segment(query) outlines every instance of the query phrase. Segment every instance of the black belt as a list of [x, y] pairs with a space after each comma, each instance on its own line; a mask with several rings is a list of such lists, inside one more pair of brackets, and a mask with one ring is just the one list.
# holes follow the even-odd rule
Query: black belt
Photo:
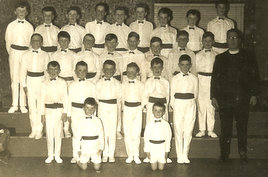
[[132, 107], [136, 107], [141, 105], [141, 102], [129, 102], [125, 101], [124, 104], [125, 106]]
[[179, 71], [175, 71], [173, 74], [174, 76], [178, 74], [179, 73], [181, 72]]
[[113, 76], [113, 78], [118, 79], [116, 80], [121, 81], [121, 75], [115, 75], [117, 76]]
[[94, 46], [92, 47], [97, 48], [104, 48], [105, 47], [104, 44], [94, 44]]
[[192, 93], [175, 93], [174, 97], [177, 99], [193, 99], [194, 98], [194, 94]]
[[81, 50], [81, 48], [78, 48], [74, 49], [68, 49], [76, 53], [80, 52]]
[[57, 46], [42, 46], [41, 49], [46, 52], [56, 52], [57, 50]]
[[149, 140], [150, 143], [156, 144], [160, 144], [165, 142], [165, 140]]
[[228, 44], [227, 43], [223, 43], [215, 42], [213, 45], [213, 47], [226, 49], [227, 47], [228, 49]]
[[166, 98], [161, 98], [151, 97], [150, 95], [149, 100], [149, 102], [154, 103], [159, 103], [157, 102], [163, 103], [167, 103], [167, 102]]
[[113, 99], [105, 100], [100, 99], [99, 101], [104, 103], [111, 104], [117, 104], [117, 99]]
[[60, 78], [64, 79], [66, 81], [71, 81], [75, 79], [72, 77], [67, 77], [57, 76]]
[[63, 104], [61, 103], [56, 103], [52, 104], [45, 104], [45, 108], [55, 109], [59, 108], [63, 108]]
[[172, 49], [173, 48], [173, 44], [163, 44], [160, 46], [164, 49]]
[[206, 76], [212, 76], [212, 73], [200, 72], [198, 72], [199, 75]]
[[11, 44], [11, 48], [18, 50], [28, 50], [29, 48], [30, 47], [24, 46], [20, 46], [13, 44]]
[[94, 140], [98, 139], [99, 136], [83, 136], [82, 135], [81, 140]]
[[148, 52], [150, 48], [148, 47], [137, 47], [138, 50], [144, 53]]
[[74, 107], [79, 108], [83, 108], [84, 106], [84, 104], [80, 103], [73, 102], [70, 104]]
[[86, 74], [86, 78], [89, 79], [95, 77], [97, 73], [95, 72], [89, 72]]
[[27, 76], [34, 77], [39, 77], [44, 76], [44, 72], [33, 72], [27, 71]]
[[122, 48], [116, 48], [115, 51], [128, 51], [128, 49]]

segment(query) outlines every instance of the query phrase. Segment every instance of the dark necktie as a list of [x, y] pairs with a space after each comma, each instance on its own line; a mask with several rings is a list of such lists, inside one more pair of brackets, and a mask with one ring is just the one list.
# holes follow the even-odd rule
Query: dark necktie
[[61, 51], [66, 52], [68, 51], [65, 49], [61, 49]]
[[104, 78], [105, 81], [110, 81], [110, 79]]
[[155, 123], [160, 122], [162, 121], [160, 120], [155, 120]]
[[68, 24], [71, 26], [75, 26], [75, 24]]
[[51, 81], [55, 80], [56, 82], [56, 78], [51, 78], [50, 81]]
[[194, 30], [196, 28], [192, 27], [190, 27], [188, 28]]
[[183, 76], [188, 76], [190, 74], [185, 73], [187, 74], [183, 74]]
[[133, 83], [134, 85], [135, 81], [129, 81], [129, 83]]
[[34, 50], [32, 50], [33, 54], [34, 52], [37, 53], [39, 52], [35, 50]]
[[45, 25], [45, 27], [50, 27], [52, 25]]
[[143, 24], [145, 22], [143, 21], [138, 21], [138, 24]]
[[88, 116], [90, 117], [86, 117], [86, 119], [92, 119], [92, 116]]
[[209, 50], [205, 50], [205, 52], [211, 52], [211, 50], [207, 49]]
[[97, 24], [102, 24], [102, 22], [101, 21], [97, 21]]
[[160, 80], [160, 77], [154, 77], [154, 79], [156, 79]]
[[180, 48], [180, 51], [185, 51], [185, 48]]
[[107, 53], [110, 55], [114, 55], [114, 53], [110, 52]]
[[18, 23], [24, 23], [24, 21], [20, 21], [19, 19]]
[[130, 51], [129, 54], [136, 54], [132, 51]]
[[84, 81], [86, 80], [84, 79], [79, 79], [79, 82]]

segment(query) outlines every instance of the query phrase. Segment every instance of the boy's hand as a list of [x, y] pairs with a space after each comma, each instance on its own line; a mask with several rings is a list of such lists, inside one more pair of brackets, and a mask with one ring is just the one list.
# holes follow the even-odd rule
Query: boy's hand
[[219, 107], [217, 100], [214, 98], [212, 98], [211, 101], [212, 104], [215, 109], [218, 109]]
[[255, 106], [257, 102], [257, 97], [255, 96], [251, 96], [250, 99], [250, 105]]
[[61, 117], [62, 121], [65, 122], [67, 121], [67, 114], [65, 113], [63, 113]]
[[23, 87], [23, 89], [26, 95], [27, 95], [28, 90], [27, 87]]
[[45, 123], [45, 115], [41, 115], [41, 122], [43, 125], [44, 127]]
[[150, 160], [150, 154], [151, 153], [147, 152], [147, 156]]
[[71, 116], [69, 116], [68, 118], [67, 116], [67, 120], [71, 125]]
[[169, 158], [168, 157], [168, 152], [165, 152], [165, 159]]
[[171, 105], [169, 105], [168, 109], [169, 107], [169, 112], [173, 112], [173, 109]]

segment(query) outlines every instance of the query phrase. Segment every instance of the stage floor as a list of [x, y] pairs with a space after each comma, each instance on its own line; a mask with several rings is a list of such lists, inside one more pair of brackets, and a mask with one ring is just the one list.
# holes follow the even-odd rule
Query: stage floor
[[215, 159], [191, 159], [191, 164], [187, 165], [180, 165], [175, 162], [176, 158], [171, 160], [175, 161], [171, 164], [166, 165], [166, 169], [163, 171], [152, 171], [148, 164], [143, 163], [139, 165], [133, 164], [125, 164], [125, 158], [116, 158], [116, 163], [104, 163], [103, 162], [100, 175], [96, 173], [93, 168], [89, 168], [85, 171], [80, 170], [76, 164], [69, 164], [70, 158], [63, 158], [64, 162], [63, 164], [55, 164], [57, 163], [47, 164], [44, 163], [45, 158], [39, 158], [18, 157], [16, 158], [11, 158], [7, 165], [0, 162], [0, 177], [89, 177], [87, 176], [94, 177], [263, 177], [268, 176], [268, 160], [249, 159], [249, 163], [243, 163], [238, 159], [231, 159], [226, 162], [221, 162]]

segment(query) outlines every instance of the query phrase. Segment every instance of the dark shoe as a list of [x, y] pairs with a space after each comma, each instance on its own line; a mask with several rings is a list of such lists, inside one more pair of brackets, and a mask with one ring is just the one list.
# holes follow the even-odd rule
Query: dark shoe
[[246, 162], [247, 163], [248, 162], [248, 158], [246, 153], [240, 153], [240, 159], [242, 162]]

